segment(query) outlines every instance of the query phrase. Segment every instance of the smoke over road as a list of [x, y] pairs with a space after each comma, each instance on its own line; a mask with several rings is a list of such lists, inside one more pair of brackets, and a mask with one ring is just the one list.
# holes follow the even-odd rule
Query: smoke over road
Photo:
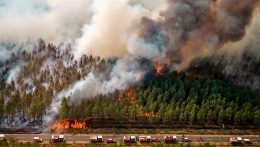
[[[72, 101], [84, 98], [92, 97], [98, 94], [106, 94], [118, 90], [123, 90], [141, 81], [147, 72], [152, 70], [151, 63], [166, 64], [173, 70], [182, 71], [188, 68], [191, 61], [196, 58], [207, 56], [217, 53], [219, 48], [225, 48], [226, 43], [238, 42], [252, 35], [246, 35], [247, 30], [252, 27], [251, 22], [260, 14], [256, 10], [259, 6], [259, 0], [157, 0], [153, 2], [145, 0], [78, 0], [74, 1], [68, 0], [47, 1], [41, 0], [32, 1], [28, 0], [15, 1], [5, 0], [0, 3], [0, 17], [1, 21], [0, 26], [0, 42], [5, 43], [19, 43], [29, 39], [33, 41], [42, 38], [48, 42], [58, 43], [63, 42], [71, 43], [76, 60], [80, 58], [83, 54], [92, 54], [96, 56], [109, 57], [120, 57], [110, 73], [108, 79], [103, 79], [99, 76], [91, 73], [62, 92], [58, 94], [45, 118], [47, 125], [58, 112], [62, 97], [66, 97], [71, 96]], [[253, 27], [256, 28], [259, 23], [254, 23]], [[1, 54], [5, 53], [0, 51]]]

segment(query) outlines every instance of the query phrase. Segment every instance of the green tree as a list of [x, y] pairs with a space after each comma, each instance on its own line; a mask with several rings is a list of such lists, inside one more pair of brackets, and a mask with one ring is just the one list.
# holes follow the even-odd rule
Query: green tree
[[190, 112], [189, 117], [189, 121], [191, 122], [195, 121], [196, 117], [197, 110], [197, 106], [194, 104]]
[[260, 123], [260, 109], [257, 109], [254, 114], [254, 123], [259, 125]]
[[219, 112], [218, 117], [218, 121], [222, 123], [224, 119], [225, 113], [223, 107]]
[[60, 109], [59, 114], [60, 112], [60, 118], [63, 119], [68, 118], [69, 114], [69, 107], [67, 99], [64, 97], [62, 100]]
[[165, 118], [167, 122], [168, 120], [168, 122], [173, 120], [174, 112], [173, 108], [169, 106], [168, 106], [165, 112]]
[[243, 115], [242, 111], [239, 111], [235, 113], [234, 119], [234, 123], [237, 124], [241, 124], [242, 120], [242, 113]]

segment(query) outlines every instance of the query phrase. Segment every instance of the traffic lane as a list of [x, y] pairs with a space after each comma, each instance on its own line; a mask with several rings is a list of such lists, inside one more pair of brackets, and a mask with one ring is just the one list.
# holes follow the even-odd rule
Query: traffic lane
[[[33, 138], [37, 136], [37, 137], [41, 137], [44, 141], [49, 141], [51, 137], [51, 134], [6, 134], [6, 136], [7, 138], [12, 137], [21, 141], [33, 141]], [[184, 137], [188, 137], [192, 139], [192, 142], [198, 142], [199, 139], [202, 138], [204, 142], [220, 142], [220, 140], [221, 136], [196, 136], [188, 135]], [[68, 141], [81, 141], [85, 142], [89, 141], [91, 135], [81, 135], [83, 134], [77, 135], [71, 135], [65, 134], [65, 139]], [[102, 137], [105, 141], [108, 138], [113, 138], [117, 140], [118, 141], [123, 141], [123, 136], [117, 135], [106, 135]], [[243, 138], [247, 138], [253, 141], [253, 142], [257, 142], [259, 139], [260, 138], [249, 136], [243, 136]], [[222, 142], [228, 142], [230, 136], [222, 136]], [[164, 136], [162, 135], [154, 135], [156, 136], [151, 136], [154, 137], [159, 138], [162, 142]], [[181, 142], [182, 142], [182, 137], [181, 135], [177, 135], [178, 141]], [[236, 135], [232, 136], [235, 137], [236, 137]]]
[[49, 141], [51, 137], [51, 134], [6, 134], [5, 136], [8, 138], [12, 137], [16, 139], [18, 139], [18, 141], [33, 141], [34, 136], [35, 137], [39, 137], [43, 139], [45, 141]]

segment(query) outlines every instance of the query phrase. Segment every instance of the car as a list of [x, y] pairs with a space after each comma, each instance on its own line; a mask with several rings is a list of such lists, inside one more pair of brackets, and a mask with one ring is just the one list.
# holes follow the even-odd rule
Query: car
[[247, 144], [252, 144], [252, 141], [249, 139], [244, 139], [244, 143]]
[[192, 139], [187, 137], [184, 137], [182, 141], [185, 142], [192, 142]]
[[33, 140], [35, 142], [42, 143], [43, 141], [43, 139], [39, 137], [34, 137]]
[[151, 142], [160, 142], [160, 139], [156, 137], [152, 137], [154, 138], [151, 138]]
[[109, 138], [107, 140], [106, 138], [106, 143], [116, 143], [117, 141], [115, 139]]

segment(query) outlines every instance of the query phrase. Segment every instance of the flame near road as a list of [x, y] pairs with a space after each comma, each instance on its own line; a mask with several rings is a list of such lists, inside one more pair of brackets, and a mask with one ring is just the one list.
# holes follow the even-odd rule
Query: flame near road
[[62, 120], [57, 122], [53, 125], [52, 130], [57, 131], [65, 129], [71, 129], [69, 128], [76, 129], [83, 129], [88, 128], [87, 124], [86, 123], [87, 118], [86, 120], [74, 120], [64, 119], [66, 120]]

